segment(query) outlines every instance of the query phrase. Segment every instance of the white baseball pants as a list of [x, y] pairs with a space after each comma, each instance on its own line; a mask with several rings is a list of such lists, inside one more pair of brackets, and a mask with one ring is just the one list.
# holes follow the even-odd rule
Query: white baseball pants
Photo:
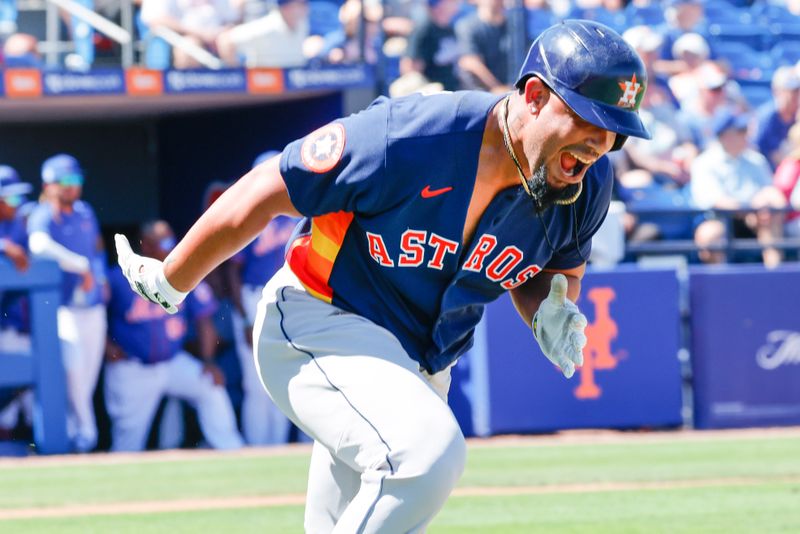
[[239, 358], [242, 375], [243, 398], [242, 405], [242, 429], [245, 439], [249, 445], [265, 445], [287, 443], [290, 424], [286, 416], [277, 408], [264, 389], [254, 362], [252, 345], [244, 337], [245, 324], [254, 325], [258, 302], [261, 297], [263, 286], [243, 285], [241, 293], [242, 304], [247, 315], [245, 319], [235, 311], [232, 318], [236, 347]]
[[211, 376], [203, 372], [203, 365], [188, 353], [180, 352], [168, 361], [147, 365], [132, 359], [110, 362], [106, 365], [105, 384], [105, 401], [112, 424], [112, 451], [140, 451], [144, 449], [149, 431], [160, 401], [165, 394], [189, 401], [197, 410], [200, 427], [207, 442], [216, 449], [233, 449], [241, 447], [243, 443], [236, 426], [235, 414], [225, 388], [214, 384]]
[[[16, 397], [4, 408], [0, 412], [0, 429], [9, 430], [13, 429], [18, 423], [20, 412], [24, 415], [26, 424], [32, 425], [33, 401], [33, 393], [32, 389], [27, 389]], [[27, 334], [18, 332], [16, 329], [10, 328], [0, 330], [0, 352], [18, 353], [29, 354], [31, 350], [31, 337]]]
[[58, 332], [66, 376], [67, 395], [69, 402], [67, 424], [67, 431], [76, 452], [89, 452], [97, 445], [97, 430], [93, 402], [93, 396], [103, 358], [106, 336], [106, 311], [104, 305], [100, 304], [90, 307], [60, 306], [57, 313]]
[[[344, 311], [309, 295], [286, 265], [266, 285], [255, 325], [256, 357], [262, 381], [277, 405], [305, 432], [315, 439], [309, 475], [305, 520], [307, 533], [395, 533], [422, 532], [444, 503], [463, 471], [466, 453], [465, 440], [452, 413], [441, 394], [404, 350], [396, 338], [387, 330], [362, 317]], [[446, 372], [435, 377], [444, 392], [449, 383]]]

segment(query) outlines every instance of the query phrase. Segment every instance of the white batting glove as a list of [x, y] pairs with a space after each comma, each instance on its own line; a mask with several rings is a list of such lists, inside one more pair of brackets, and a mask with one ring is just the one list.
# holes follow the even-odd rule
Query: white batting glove
[[582, 351], [588, 341], [584, 333], [587, 323], [587, 319], [573, 302], [566, 297], [568, 285], [566, 277], [562, 274], [556, 274], [551, 281], [551, 288], [548, 296], [541, 304], [532, 321], [532, 327], [533, 333], [542, 351], [549, 360], [560, 368], [567, 379], [574, 374], [576, 366], [583, 365], [583, 355]]
[[133, 252], [126, 237], [120, 234], [115, 234], [115, 243], [119, 264], [133, 291], [148, 300], [159, 305], [172, 315], [178, 311], [177, 307], [185, 298], [188, 293], [179, 291], [173, 287], [166, 279], [161, 261], [139, 255]]

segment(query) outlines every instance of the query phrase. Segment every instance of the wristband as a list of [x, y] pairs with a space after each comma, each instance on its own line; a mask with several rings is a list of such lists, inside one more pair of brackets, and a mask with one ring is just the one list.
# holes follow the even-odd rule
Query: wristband
[[163, 265], [158, 271], [155, 278], [154, 283], [156, 291], [168, 302], [173, 305], [176, 306], [184, 300], [188, 294], [188, 292], [183, 292], [174, 288], [166, 278], [163, 267]]

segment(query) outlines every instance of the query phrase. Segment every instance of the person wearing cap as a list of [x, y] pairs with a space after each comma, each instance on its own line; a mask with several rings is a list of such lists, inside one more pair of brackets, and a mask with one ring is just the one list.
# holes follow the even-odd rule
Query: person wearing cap
[[[665, 79], [658, 76], [652, 69], [663, 41], [662, 36], [647, 26], [635, 26], [623, 33], [623, 38], [639, 53], [648, 70], [649, 87], [645, 95], [639, 112], [643, 122], [652, 135], [652, 140], [635, 138], [628, 141], [618, 156], [613, 159], [618, 187], [615, 191], [628, 207], [651, 209], [661, 207], [672, 209], [688, 206], [683, 186], [688, 182], [690, 165], [698, 150], [692, 140], [691, 132], [678, 111], [674, 97]], [[629, 212], [625, 218], [628, 242], [638, 242], [659, 239], [690, 239], [692, 235], [691, 216], [673, 215], [668, 216], [651, 214], [635, 217]]]
[[[233, 317], [236, 345], [241, 365], [243, 396], [241, 414], [242, 430], [248, 445], [273, 445], [287, 442], [290, 425], [288, 418], [279, 410], [264, 391], [252, 357], [253, 347], [252, 335], [256, 318], [257, 306], [264, 285], [280, 268], [284, 261], [284, 250], [299, 220], [293, 217], [279, 216], [269, 223], [253, 241], [231, 259], [227, 270], [235, 312]], [[280, 151], [267, 151], [258, 156], [253, 163], [253, 168], [279, 155]]]
[[[27, 237], [24, 218], [20, 216], [19, 209], [32, 189], [31, 185], [21, 181], [16, 170], [9, 165], [0, 165], [0, 259], [5, 258], [20, 272], [26, 271], [30, 263], [27, 247]], [[26, 295], [17, 293], [0, 291], [0, 353], [29, 353], [31, 347], [29, 334], [30, 330], [27, 312], [28, 305]], [[19, 421], [20, 412], [22, 413], [28, 426], [32, 423], [32, 392], [28, 389], [21, 391], [0, 388], [0, 439], [11, 436]]]
[[524, 323], [545, 357], [568, 379], [582, 363], [587, 321], [576, 304], [593, 237], [608, 213], [614, 179], [606, 154], [623, 146], [628, 136], [650, 137], [637, 112], [648, 84], [645, 66], [632, 48], [611, 28], [591, 21], [569, 20], [545, 30], [533, 43], [510, 92], [499, 96], [482, 90], [376, 99], [366, 110], [332, 122], [285, 147], [281, 155], [257, 166], [225, 191], [197, 221], [164, 261], [135, 254], [124, 235], [115, 236], [119, 264], [135, 292], [175, 313], [186, 295], [212, 270], [251, 242], [276, 215], [304, 216], [288, 246], [283, 267], [265, 284], [254, 323], [253, 346], [262, 383], [279, 409], [313, 440], [305, 515], [306, 532], [422, 532], [444, 504], [467, 461], [465, 439], [447, 402], [451, 368], [470, 346], [485, 305], [508, 291]]
[[309, 6], [307, 0], [277, 0], [276, 5], [268, 14], [255, 20], [234, 26], [222, 32], [216, 40], [219, 55], [228, 66], [263, 67], [278, 67], [283, 68], [304, 66], [308, 60], [304, 52], [305, 42], [309, 35]]
[[665, 4], [664, 23], [653, 28], [664, 37], [664, 45], [661, 50], [661, 58], [673, 63], [673, 67], [679, 67], [680, 61], [684, 59], [676, 50], [674, 45], [686, 34], [707, 35], [707, 23], [705, 19], [705, 12], [702, 0], [667, 0]]
[[[217, 337], [211, 318], [219, 306], [210, 287], [203, 282], [189, 296], [186, 306], [177, 315], [170, 315], [161, 306], [136, 298], [119, 267], [109, 273], [110, 297], [108, 306], [109, 326], [105, 352], [104, 398], [111, 422], [112, 445], [113, 452], [144, 450], [150, 428], [163, 397], [168, 396], [188, 401], [198, 411], [198, 420], [205, 440], [213, 448], [227, 450], [241, 448], [243, 441], [237, 429], [235, 413], [224, 386], [224, 376], [214, 362]], [[142, 253], [164, 259], [175, 244], [175, 235], [167, 222], [159, 220], [144, 223], [140, 229]], [[191, 324], [199, 341], [193, 356], [182, 348]]]
[[62, 270], [61, 301], [58, 311], [58, 332], [67, 380], [68, 406], [67, 431], [76, 452], [89, 452], [97, 445], [97, 430], [92, 398], [102, 361], [106, 333], [105, 290], [105, 265], [102, 240], [98, 223], [92, 207], [81, 199], [85, 175], [78, 161], [71, 155], [59, 154], [49, 158], [42, 163], [43, 201], [30, 213], [27, 224], [29, 248], [33, 256], [56, 261]]
[[726, 70], [715, 62], [709, 61], [702, 63], [692, 74], [691, 79], [686, 82], [693, 84], [693, 88], [683, 98], [679, 98], [681, 106], [680, 119], [690, 130], [693, 143], [701, 150], [705, 149], [708, 144], [716, 139], [713, 129], [714, 118], [719, 111], [727, 108], [734, 109], [741, 113], [747, 112], [748, 107], [742, 96], [740, 87], [735, 81], [730, 79]]
[[782, 66], [775, 71], [771, 84], [773, 99], [764, 103], [756, 110], [754, 122], [755, 126], [752, 141], [758, 149], [768, 160], [774, 170], [786, 154], [786, 147], [785, 143], [790, 128], [795, 124], [800, 104], [800, 78], [794, 66]]
[[27, 269], [29, 262], [27, 251], [27, 237], [24, 220], [18, 216], [18, 209], [26, 200], [26, 195], [30, 193], [32, 189], [31, 185], [21, 181], [16, 170], [7, 165], [0, 165], [0, 254], [10, 260], [18, 270], [23, 271]]
[[414, 28], [409, 36], [406, 51], [400, 62], [400, 74], [407, 77], [422, 74], [424, 82], [440, 84], [440, 90], [457, 90], [458, 84], [455, 69], [461, 53], [455, 34], [453, 22], [461, 6], [461, 0], [427, 0], [427, 11], [416, 23]]
[[[781, 209], [786, 207], [785, 197], [772, 183], [772, 172], [768, 162], [762, 154], [750, 147], [747, 135], [749, 117], [729, 108], [723, 108], [715, 116], [712, 123], [715, 140], [694, 161], [691, 168], [691, 198], [696, 208], [726, 210], [774, 208]], [[756, 237], [762, 246], [763, 265], [774, 268], [782, 261], [782, 252], [768, 245], [783, 235], [783, 214], [766, 211], [754, 211], [743, 216], [734, 216], [734, 232], [732, 237]], [[702, 221], [695, 231], [695, 241], [700, 250], [700, 259], [707, 263], [719, 263], [725, 261], [724, 252], [708, 250], [710, 246], [725, 244], [726, 228], [724, 223], [716, 218]]]

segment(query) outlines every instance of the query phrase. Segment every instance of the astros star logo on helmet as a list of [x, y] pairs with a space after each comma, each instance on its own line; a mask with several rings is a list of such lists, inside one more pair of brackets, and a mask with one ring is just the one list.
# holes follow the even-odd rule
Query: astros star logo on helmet
[[324, 173], [330, 171], [340, 160], [344, 150], [346, 140], [344, 126], [339, 123], [331, 123], [310, 134], [303, 143], [301, 150], [301, 158], [305, 166], [311, 171], [317, 173]]
[[635, 107], [637, 95], [644, 89], [641, 84], [637, 82], [636, 75], [634, 72], [631, 80], [618, 83], [619, 87], [622, 89], [623, 93], [618, 102], [617, 105], [621, 107]]

